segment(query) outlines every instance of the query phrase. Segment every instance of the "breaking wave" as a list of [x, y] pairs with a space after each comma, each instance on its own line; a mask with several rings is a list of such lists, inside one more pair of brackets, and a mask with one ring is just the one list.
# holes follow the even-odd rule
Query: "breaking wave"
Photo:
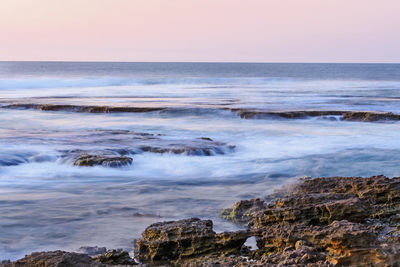
[[52, 88], [71, 88], [78, 87], [82, 88], [91, 87], [126, 86], [133, 85], [160, 85], [164, 84], [179, 85], [207, 85], [211, 86], [213, 85], [217, 86], [236, 85], [258, 85], [267, 84], [280, 81], [279, 82], [291, 81], [294, 79], [282, 78], [135, 78], [113, 77], [95, 77], [91, 78], [75, 78], [77, 79], [69, 78], [22, 78], [0, 79], [0, 89], [29, 89]]

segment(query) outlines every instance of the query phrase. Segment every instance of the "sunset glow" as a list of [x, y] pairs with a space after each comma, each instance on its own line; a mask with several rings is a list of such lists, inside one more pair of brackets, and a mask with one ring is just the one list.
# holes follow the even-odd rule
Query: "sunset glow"
[[247, 1], [225, 0], [112, 0], [56, 0], [2, 0], [0, 6], [1, 13], [0, 20], [0, 60], [90, 60], [133, 61], [225, 61], [282, 62], [400, 62], [400, 36], [398, 26], [400, 22], [400, 2], [396, 0], [354, 0], [350, 1], [342, 0], [329, 1], [313, 0], [253, 0]]

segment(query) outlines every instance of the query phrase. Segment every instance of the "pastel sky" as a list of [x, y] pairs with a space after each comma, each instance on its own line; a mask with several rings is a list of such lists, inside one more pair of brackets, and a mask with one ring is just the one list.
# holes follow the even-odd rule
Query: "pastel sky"
[[257, 62], [400, 62], [400, 0], [186, 0], [0, 0], [0, 60], [58, 60], [81, 61], [200, 61]]

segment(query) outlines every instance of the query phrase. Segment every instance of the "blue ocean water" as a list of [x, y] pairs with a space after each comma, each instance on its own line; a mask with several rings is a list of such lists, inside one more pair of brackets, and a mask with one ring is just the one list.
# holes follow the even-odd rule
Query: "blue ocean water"
[[[227, 109], [245, 108], [252, 110], [284, 111], [293, 110], [350, 110], [400, 112], [400, 64], [298, 64], [192, 63], [132, 63], [0, 62], [0, 259], [15, 259], [33, 251], [61, 249], [74, 251], [81, 246], [94, 245], [132, 250], [132, 243], [149, 223], [192, 216], [214, 219], [217, 231], [236, 228], [218, 218], [219, 210], [232, 205], [236, 200], [266, 195], [276, 187], [302, 176], [367, 176], [381, 174], [389, 176], [400, 176], [399, 164], [400, 148], [399, 122], [380, 122], [370, 123], [310, 118], [291, 120], [271, 118], [258, 120], [244, 119]], [[53, 104], [83, 106], [168, 107], [168, 112], [158, 111], [139, 113], [93, 113], [69, 111], [44, 111], [33, 109], [9, 109], [4, 107], [11, 104]], [[133, 158], [133, 165], [121, 168], [93, 167], [78, 167], [73, 165], [73, 156], [76, 151], [91, 153], [125, 151]], [[206, 141], [201, 137], [207, 137], [222, 145], [208, 155], [142, 152], [138, 150], [138, 146], [149, 145], [159, 147], [203, 146]]]

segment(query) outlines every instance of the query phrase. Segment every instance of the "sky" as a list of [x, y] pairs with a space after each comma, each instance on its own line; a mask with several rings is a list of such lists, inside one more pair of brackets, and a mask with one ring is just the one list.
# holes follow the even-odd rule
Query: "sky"
[[0, 60], [87, 61], [132, 61], [215, 62], [381, 62], [396, 63], [400, 62], [400, 0], [184, 0], [0, 0]]

